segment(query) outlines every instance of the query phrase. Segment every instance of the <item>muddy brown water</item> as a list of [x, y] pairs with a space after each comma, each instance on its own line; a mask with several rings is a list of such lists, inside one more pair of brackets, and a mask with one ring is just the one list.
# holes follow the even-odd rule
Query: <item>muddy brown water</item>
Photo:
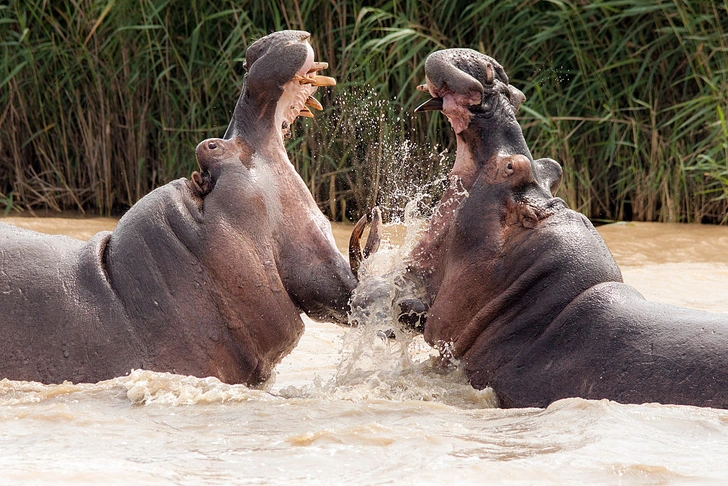
[[[307, 330], [298, 347], [277, 367], [275, 381], [258, 390], [223, 384], [216, 380], [134, 370], [131, 375], [95, 384], [42, 385], [34, 382], [0, 381], [0, 484], [537, 484], [724, 484], [728, 477], [728, 411], [656, 404], [632, 405], [577, 399], [560, 400], [546, 409], [497, 410], [491, 390], [474, 391], [457, 371], [447, 374], [429, 364], [430, 349], [417, 337], [402, 344], [385, 342], [359, 329], [347, 329], [306, 319]], [[728, 312], [728, 228], [671, 224], [622, 223], [598, 227], [622, 269], [625, 281], [653, 300], [718, 312]], [[82, 239], [115, 225], [114, 219], [12, 218], [1, 220], [43, 232], [68, 234]], [[346, 247], [350, 225], [335, 225], [335, 236], [342, 251]], [[390, 250], [397, 259], [396, 245], [385, 246], [383, 255]], [[394, 229], [391, 240], [401, 240], [401, 229]]]

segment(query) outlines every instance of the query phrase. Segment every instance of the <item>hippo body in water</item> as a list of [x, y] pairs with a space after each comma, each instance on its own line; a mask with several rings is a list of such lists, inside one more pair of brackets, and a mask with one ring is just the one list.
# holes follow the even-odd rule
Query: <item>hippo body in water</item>
[[136, 368], [215, 377], [227, 383], [255, 384], [268, 379], [275, 364], [294, 348], [303, 332], [302, 311], [315, 318], [345, 322], [350, 294], [357, 281], [335, 244], [330, 226], [290, 162], [282, 142], [289, 126], [298, 115], [311, 116], [307, 106], [321, 108], [311, 96], [318, 86], [335, 84], [334, 79], [316, 75], [326, 63], [315, 63], [307, 32], [288, 31], [271, 34], [251, 45], [247, 53], [244, 85], [225, 139], [201, 141], [196, 150], [200, 171], [154, 190], [132, 207], [121, 219], [114, 231], [97, 234], [88, 243], [61, 236], [49, 236], [0, 223], [0, 378], [57, 383], [62, 381], [93, 382], [123, 375]]
[[446, 358], [460, 360], [473, 387], [481, 389], [492, 385], [502, 407], [544, 407], [561, 398], [609, 399], [625, 403], [653, 402], [728, 408], [728, 316], [648, 302], [635, 289], [623, 283], [621, 273], [604, 242], [586, 217], [568, 208], [562, 200], [553, 196], [561, 180], [561, 166], [551, 159], [533, 160], [514, 115], [525, 96], [510, 85], [502, 67], [493, 59], [467, 48], [434, 52], [426, 61], [427, 90], [433, 98], [417, 109], [443, 111], [457, 135], [457, 152], [450, 185], [422, 238], [410, 254], [407, 275], [424, 293], [419, 302], [404, 301], [401, 309], [426, 311], [424, 338]]

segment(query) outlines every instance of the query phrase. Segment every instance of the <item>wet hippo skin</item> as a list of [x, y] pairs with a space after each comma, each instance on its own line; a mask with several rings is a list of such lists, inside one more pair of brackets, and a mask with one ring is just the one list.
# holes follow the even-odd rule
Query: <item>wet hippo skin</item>
[[408, 275], [422, 290], [421, 309], [428, 309], [424, 326], [424, 338], [447, 358], [460, 360], [474, 388], [493, 387], [503, 407], [543, 407], [560, 398], [579, 397], [633, 403], [654, 402], [728, 408], [728, 316], [648, 302], [633, 288], [622, 283], [621, 273], [608, 249], [588, 219], [554, 196], [561, 179], [561, 167], [551, 159], [533, 159], [514, 115], [525, 97], [511, 85], [504, 70], [494, 59], [469, 49], [450, 49], [433, 53], [426, 61], [426, 89], [432, 97], [418, 111], [439, 110], [448, 117], [457, 136], [457, 152], [450, 185], [423, 236], [409, 257]]
[[329, 224], [289, 160], [282, 141], [295, 118], [321, 106], [311, 96], [318, 86], [335, 84], [334, 79], [316, 74], [327, 65], [315, 61], [307, 32], [287, 31], [269, 35], [250, 45], [246, 58], [247, 75], [225, 139], [204, 140], [195, 149], [200, 171], [154, 190], [127, 211], [113, 232], [99, 233], [86, 243], [67, 237], [45, 235], [0, 223], [0, 378], [46, 382], [94, 382], [128, 373], [137, 368], [200, 376], [214, 376], [228, 383], [256, 384], [268, 378], [275, 364], [294, 348], [304, 330], [300, 311], [315, 318], [345, 322], [349, 296], [357, 281], [334, 242]]

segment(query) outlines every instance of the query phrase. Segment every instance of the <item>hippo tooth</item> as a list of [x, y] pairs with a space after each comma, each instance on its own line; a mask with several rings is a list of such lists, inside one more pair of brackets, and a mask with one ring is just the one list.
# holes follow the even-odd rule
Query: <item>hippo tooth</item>
[[316, 86], [335, 86], [336, 84], [336, 80], [332, 77], [315, 75], [317, 76], [312, 76], [313, 80], [312, 84]]
[[295, 78], [302, 84], [311, 84], [315, 86], [336, 86], [336, 81], [333, 77], [315, 75], [311, 76], [306, 76], [296, 75]]
[[310, 110], [308, 108], [304, 107], [300, 110], [298, 116], [308, 117], [309, 118], [313, 118], [314, 116]]
[[438, 97], [439, 98], [432, 98], [418, 106], [414, 111], [416, 112], [431, 111], [441, 111], [443, 108], [443, 99]]
[[422, 91], [429, 91], [427, 84], [421, 84], [416, 87], [417, 90]]
[[314, 62], [313, 66], [312, 67], [308, 72], [310, 74], [315, 72], [316, 71], [320, 70], [327, 69], [329, 65], [327, 62]]
[[323, 108], [319, 101], [314, 98], [313, 96], [309, 96], [305, 103], [305, 105], [315, 109], [319, 111], [323, 111]]

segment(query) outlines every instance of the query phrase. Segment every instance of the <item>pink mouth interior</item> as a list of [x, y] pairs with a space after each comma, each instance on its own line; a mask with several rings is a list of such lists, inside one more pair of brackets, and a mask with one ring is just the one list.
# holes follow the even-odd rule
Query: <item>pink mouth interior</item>
[[[317, 90], [316, 86], [309, 84], [303, 84], [294, 78], [288, 83], [284, 89], [288, 92], [296, 91], [287, 101], [288, 106], [283, 107], [284, 111], [283, 118], [286, 124], [283, 135], [286, 136], [286, 132], [288, 128], [299, 115], [309, 97]], [[296, 74], [302, 76], [306, 76], [314, 65], [314, 53], [312, 47], [307, 44], [308, 50], [308, 55], [302, 67], [298, 70]]]
[[438, 90], [427, 80], [428, 91], [432, 97], [440, 97], [443, 101], [442, 113], [446, 115], [452, 127], [457, 135], [467, 128], [473, 116], [468, 107], [474, 105], [479, 105], [481, 102], [481, 94], [472, 90], [469, 94], [462, 94], [453, 92], [446, 86]]

